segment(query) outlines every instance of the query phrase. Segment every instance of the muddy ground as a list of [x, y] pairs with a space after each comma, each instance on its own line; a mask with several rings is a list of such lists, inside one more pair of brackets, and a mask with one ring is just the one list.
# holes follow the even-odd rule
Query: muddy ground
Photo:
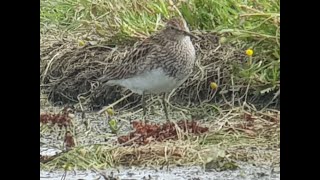
[[[237, 164], [238, 168], [235, 170], [227, 170], [221, 171], [213, 170], [207, 170], [203, 167], [197, 165], [177, 166], [172, 165], [163, 167], [158, 166], [136, 167], [119, 166], [115, 168], [100, 170], [101, 174], [95, 171], [68, 171], [64, 179], [84, 179], [88, 180], [92, 179], [104, 179], [101, 173], [106, 176], [110, 179], [112, 174], [115, 179], [125, 180], [126, 179], [136, 180], [143, 179], [195, 179], [206, 179], [227, 180], [231, 179], [248, 180], [259, 180], [273, 180], [280, 179], [280, 172], [279, 163], [276, 164], [267, 162], [265, 163], [262, 162], [255, 164], [251, 162], [246, 162], [238, 161]], [[108, 142], [113, 143], [116, 141], [116, 136], [110, 136], [110, 129], [107, 128], [105, 116], [94, 113], [85, 114], [87, 115], [84, 119], [81, 113], [75, 113], [76, 124], [77, 124], [74, 130], [77, 135], [78, 144], [84, 145], [89, 144], [106, 143], [106, 137], [108, 137]], [[49, 130], [45, 130], [41, 133], [40, 146], [41, 155], [52, 155], [64, 149], [63, 144], [63, 137], [60, 128], [54, 128]], [[50, 171], [46, 170], [41, 170], [40, 179], [49, 179], [47, 180], [63, 179], [65, 173], [60, 170], [54, 170]], [[156, 122], [164, 121], [164, 116], [161, 110], [154, 110], [155, 112], [148, 117]], [[58, 112], [63, 107], [42, 106], [41, 112]], [[122, 122], [124, 125], [119, 133], [120, 134], [125, 134], [126, 132], [131, 130], [129, 123], [124, 120], [129, 118], [124, 116]], [[90, 122], [90, 130], [86, 130], [82, 122]], [[131, 119], [139, 119], [141, 112], [130, 116]], [[177, 117], [178, 115], [171, 113], [171, 117]], [[207, 124], [205, 119], [199, 121], [205, 124]], [[122, 115], [118, 115], [119, 118]]]

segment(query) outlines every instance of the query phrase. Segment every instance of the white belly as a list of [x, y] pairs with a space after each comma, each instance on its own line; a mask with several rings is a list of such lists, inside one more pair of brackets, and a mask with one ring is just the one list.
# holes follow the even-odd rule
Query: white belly
[[183, 79], [179, 81], [172, 77], [167, 76], [163, 71], [161, 68], [159, 69], [153, 70], [149, 72], [146, 72], [137, 76], [135, 76], [131, 78], [120, 80], [112, 80], [108, 81], [107, 85], [119, 85], [125, 87], [129, 89], [133, 92], [141, 95], [144, 91], [147, 93], [158, 94], [164, 92], [169, 92], [181, 85], [188, 77], [187, 76]]

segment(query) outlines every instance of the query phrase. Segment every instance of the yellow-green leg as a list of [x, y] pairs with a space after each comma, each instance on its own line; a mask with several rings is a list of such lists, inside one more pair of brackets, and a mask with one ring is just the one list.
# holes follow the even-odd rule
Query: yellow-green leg
[[168, 113], [167, 108], [167, 104], [165, 100], [166, 98], [166, 93], [163, 93], [162, 99], [164, 108], [165, 116], [166, 116], [166, 120], [169, 121]]
[[146, 117], [146, 109], [145, 96], [145, 92], [143, 92], [142, 95], [142, 101], [143, 115], [143, 123], [145, 123]]

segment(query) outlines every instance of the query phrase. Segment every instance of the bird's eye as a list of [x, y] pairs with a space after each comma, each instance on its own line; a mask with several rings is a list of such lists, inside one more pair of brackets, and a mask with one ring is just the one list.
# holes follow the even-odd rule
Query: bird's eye
[[170, 29], [173, 30], [178, 30], [178, 28], [173, 26], [170, 26]]

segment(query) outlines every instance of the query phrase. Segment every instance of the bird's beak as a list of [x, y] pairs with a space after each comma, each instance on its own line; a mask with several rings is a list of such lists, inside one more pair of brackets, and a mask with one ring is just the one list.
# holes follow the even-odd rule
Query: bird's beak
[[191, 37], [192, 38], [199, 39], [199, 38], [190, 32], [185, 31], [177, 28], [175, 27], [170, 26], [173, 28], [179, 31], [181, 31], [186, 35]]
[[184, 33], [192, 38], [198, 39], [198, 37], [193, 34], [189, 32], [184, 31]]

